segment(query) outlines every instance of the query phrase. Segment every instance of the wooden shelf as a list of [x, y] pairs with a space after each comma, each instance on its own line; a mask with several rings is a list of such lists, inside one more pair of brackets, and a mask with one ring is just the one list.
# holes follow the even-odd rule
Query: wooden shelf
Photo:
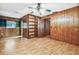
[[[24, 32], [25, 33], [24, 36], [26, 36], [27, 38], [33, 38], [33, 37], [36, 37], [37, 30], [38, 28], [37, 28], [38, 27], [38, 19], [36, 18], [36, 16], [33, 16], [33, 15], [27, 15], [27, 17], [24, 18], [26, 20], [26, 23], [27, 23], [27, 30], [25, 28], [24, 31], [26, 31]], [[27, 32], [27, 34], [25, 32]]]

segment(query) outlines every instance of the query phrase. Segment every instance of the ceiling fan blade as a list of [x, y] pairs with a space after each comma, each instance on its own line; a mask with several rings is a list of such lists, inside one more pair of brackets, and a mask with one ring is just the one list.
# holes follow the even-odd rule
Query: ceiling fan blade
[[27, 7], [31, 9], [34, 7]]
[[30, 9], [36, 10], [38, 8], [28, 7]]
[[47, 12], [51, 12], [51, 10], [47, 9], [46, 10]]

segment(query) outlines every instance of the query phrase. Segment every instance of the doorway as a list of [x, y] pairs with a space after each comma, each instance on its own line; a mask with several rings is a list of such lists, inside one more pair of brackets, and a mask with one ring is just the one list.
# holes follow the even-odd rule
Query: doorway
[[49, 36], [50, 34], [50, 18], [46, 19], [44, 19], [44, 23], [45, 21], [44, 26], [44, 34], [45, 36]]

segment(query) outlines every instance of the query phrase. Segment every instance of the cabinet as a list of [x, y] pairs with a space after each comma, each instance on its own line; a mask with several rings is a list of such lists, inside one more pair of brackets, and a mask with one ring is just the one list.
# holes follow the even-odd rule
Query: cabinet
[[36, 16], [31, 15], [27, 15], [22, 18], [23, 22], [24, 25], [22, 26], [24, 27], [23, 30], [23, 37], [28, 38], [38, 37], [37, 36], [37, 28], [38, 22], [36, 18]]

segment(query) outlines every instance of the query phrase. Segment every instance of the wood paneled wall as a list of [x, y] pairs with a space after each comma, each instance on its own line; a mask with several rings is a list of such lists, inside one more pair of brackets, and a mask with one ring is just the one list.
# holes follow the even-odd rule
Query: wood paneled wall
[[7, 28], [5, 29], [6, 37], [18, 36], [19, 36], [19, 28]]
[[[50, 23], [51, 25], [50, 30], [50, 34], [51, 38], [62, 41], [68, 42], [74, 44], [79, 45], [79, 6], [65, 10], [52, 14], [49, 18], [51, 18]], [[44, 19], [45, 19], [45, 18], [44, 17]]]
[[19, 18], [15, 18], [6, 16], [0, 16], [0, 19], [6, 19], [8, 21], [17, 21], [15, 20]]
[[[36, 21], [38, 22], [37, 25], [38, 25], [37, 28], [38, 26], [37, 31], [35, 28], [34, 31], [36, 32], [33, 32], [37, 35], [39, 36], [37, 37], [44, 37], [44, 32], [45, 34], [44, 29], [44, 20], [50, 18], [50, 37], [54, 39], [62, 41], [67, 42], [74, 44], [79, 45], [79, 6], [75, 7], [65, 10], [58, 12], [56, 12], [52, 14], [41, 18], [39, 17], [33, 16]], [[25, 37], [29, 37], [29, 29], [28, 31], [29, 27], [29, 16], [26, 16], [26, 15], [20, 19], [25, 23], [27, 23], [27, 29], [23, 29], [23, 36]], [[15, 32], [19, 31], [17, 30], [19, 29], [15, 30], [17, 29], [10, 31], [9, 29], [10, 33]], [[5, 30], [5, 28], [0, 28], [0, 31], [4, 32]], [[13, 17], [12, 19], [14, 19]], [[10, 20], [9, 18], [8, 20]]]
[[[7, 28], [5, 25], [4, 27], [0, 27], [0, 38], [8, 37], [13, 36], [20, 35], [19, 32], [19, 28]], [[0, 16], [0, 19], [5, 19], [7, 21], [11, 21], [16, 22], [17, 18], [8, 17], [4, 16]]]
[[5, 36], [6, 33], [5, 32], [6, 28], [4, 27], [0, 27], [0, 39], [5, 37], [6, 35]]

